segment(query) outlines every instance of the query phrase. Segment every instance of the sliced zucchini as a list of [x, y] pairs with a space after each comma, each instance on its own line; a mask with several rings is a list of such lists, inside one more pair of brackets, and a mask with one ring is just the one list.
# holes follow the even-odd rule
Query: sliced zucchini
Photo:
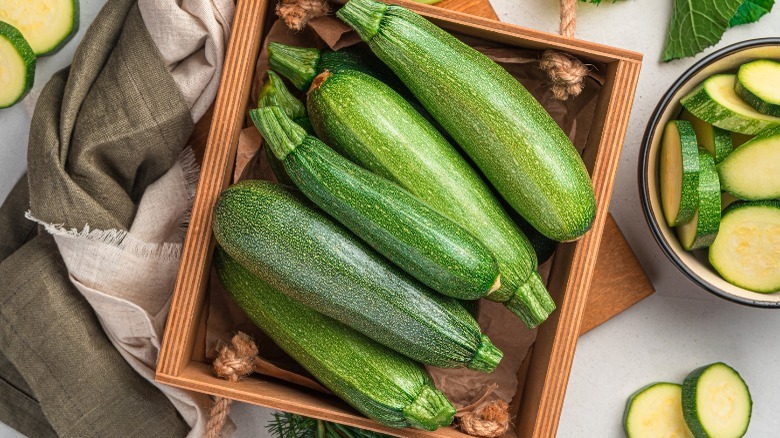
[[698, 192], [699, 164], [697, 140], [692, 126], [689, 121], [674, 121], [667, 122], [664, 130], [661, 153], [659, 175], [662, 207], [666, 221], [669, 226], [674, 226], [688, 222], [692, 219], [698, 205]]
[[761, 113], [770, 115], [780, 117], [780, 83], [777, 82], [780, 77], [780, 63], [767, 59], [763, 59], [743, 64], [739, 69], [737, 75], [737, 81], [735, 91], [744, 101]]
[[780, 199], [780, 127], [765, 132], [742, 145], [716, 167], [720, 177], [723, 190], [741, 199], [750, 200]]
[[766, 129], [780, 126], [780, 118], [763, 114], [757, 111], [738, 96], [735, 90], [736, 74], [717, 74], [707, 79], [698, 87], [681, 99], [681, 104], [694, 115], [708, 123], [725, 130], [746, 134], [754, 135]]
[[705, 148], [713, 157], [716, 164], [721, 161], [734, 149], [731, 133], [727, 131], [714, 126], [700, 119], [692, 114], [688, 110], [683, 110], [680, 116], [681, 119], [689, 121], [693, 126], [699, 146]]
[[721, 217], [721, 192], [719, 180], [713, 158], [705, 149], [699, 149], [699, 156], [700, 170], [699, 174], [698, 193], [699, 205], [692, 219], [687, 223], [679, 225], [676, 229], [681, 245], [687, 250], [699, 249], [710, 246], [717, 235]]
[[0, 21], [0, 108], [5, 108], [14, 104], [23, 98], [32, 87], [35, 75], [36, 58], [32, 49], [19, 31], [10, 24]]
[[718, 235], [709, 250], [709, 260], [714, 269], [727, 281], [742, 288], [761, 293], [770, 293], [780, 291], [780, 201], [755, 201], [751, 202], [737, 202], [731, 205], [724, 211]]
[[742, 378], [734, 369], [723, 363], [716, 363], [701, 367], [691, 372], [685, 379], [682, 386], [682, 409], [685, 420], [690, 430], [696, 438], [738, 438], [744, 436], [749, 424], [752, 408], [752, 400], [747, 386]]
[[681, 385], [663, 382], [649, 385], [632, 394], [627, 402], [623, 421], [624, 429], [628, 438], [680, 438], [693, 437], [686, 424], [683, 417], [681, 398]]
[[19, 30], [28, 42], [37, 56], [43, 56], [53, 54], [69, 41], [78, 29], [79, 21], [79, 0], [18, 0], [16, 1], [0, 1], [0, 20], [10, 23]]

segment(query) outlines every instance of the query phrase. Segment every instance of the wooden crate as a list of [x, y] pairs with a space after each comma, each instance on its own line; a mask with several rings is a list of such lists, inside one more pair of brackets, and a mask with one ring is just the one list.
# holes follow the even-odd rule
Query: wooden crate
[[[415, 11], [447, 30], [508, 45], [538, 50], [557, 49], [607, 64], [605, 81], [598, 98], [593, 124], [583, 158], [592, 178], [598, 206], [595, 222], [585, 237], [575, 242], [560, 245], [554, 259], [548, 288], [559, 309], [539, 328], [534, 348], [521, 371], [520, 382], [522, 396], [512, 408], [516, 408], [515, 429], [506, 436], [555, 437], [575, 349], [597, 260], [611, 194], [641, 64], [640, 54], [502, 23], [403, 0], [389, 0]], [[262, 37], [274, 5], [268, 0], [238, 0], [235, 20], [202, 165], [202, 170], [156, 374], [157, 381], [175, 386], [405, 437], [467, 437], [451, 427], [434, 432], [388, 429], [358, 414], [338, 399], [256, 375], [236, 383], [230, 383], [213, 376], [207, 363], [193, 354], [195, 342], [202, 341], [203, 319], [214, 241], [211, 228], [212, 209], [219, 194], [230, 182], [239, 134], [244, 125], [250, 88]]]

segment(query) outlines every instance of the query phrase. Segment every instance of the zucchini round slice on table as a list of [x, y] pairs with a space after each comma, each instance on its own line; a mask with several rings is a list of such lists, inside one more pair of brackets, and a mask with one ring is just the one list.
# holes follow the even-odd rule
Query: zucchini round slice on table
[[766, 129], [780, 126], [780, 118], [760, 113], [737, 95], [735, 88], [737, 81], [737, 76], [733, 74], [717, 74], [707, 79], [699, 86], [681, 99], [681, 104], [694, 115], [704, 121], [722, 129], [743, 134], [755, 135]]
[[723, 161], [717, 167], [723, 189], [739, 198], [749, 200], [763, 200], [780, 198], [780, 127], [763, 133], [742, 145]]
[[692, 114], [688, 110], [683, 110], [680, 116], [680, 119], [689, 121], [693, 127], [699, 145], [707, 150], [713, 157], [716, 164], [722, 160], [733, 151], [734, 147], [732, 137], [732, 133], [714, 126], [700, 119]]
[[669, 226], [674, 226], [688, 222], [692, 219], [698, 206], [698, 186], [700, 165], [699, 161], [697, 140], [692, 126], [689, 121], [669, 121], [664, 130], [662, 142], [659, 173], [661, 200], [664, 216]]
[[36, 57], [31, 47], [18, 30], [10, 24], [0, 21], [0, 108], [6, 108], [16, 103], [24, 97], [32, 87], [35, 75]]
[[706, 150], [700, 148], [699, 153], [700, 169], [698, 187], [698, 207], [692, 219], [687, 223], [679, 225], [676, 229], [681, 245], [687, 250], [691, 250], [710, 246], [718, 233], [721, 215], [721, 189], [713, 158]]
[[18, 0], [16, 1], [0, 1], [0, 20], [7, 22], [19, 29], [32, 48], [36, 56], [52, 55], [69, 41], [78, 30], [79, 22], [79, 0]]
[[738, 438], [744, 436], [749, 424], [752, 408], [752, 400], [747, 386], [742, 378], [734, 369], [723, 363], [716, 363], [701, 367], [691, 372], [685, 379], [682, 386], [682, 405], [683, 415], [690, 430], [696, 438]]
[[742, 99], [758, 111], [764, 114], [780, 117], [780, 83], [777, 82], [780, 77], [780, 63], [767, 59], [763, 59], [743, 64], [739, 69], [737, 75], [737, 81], [735, 90]]
[[631, 395], [627, 403], [623, 420], [624, 429], [628, 438], [686, 438], [693, 437], [686, 424], [683, 417], [681, 398], [681, 386], [673, 383], [660, 382], [649, 385]]
[[735, 285], [755, 292], [768, 293], [780, 291], [780, 201], [756, 201], [752, 202], [738, 202], [729, 206], [723, 214], [719, 232], [709, 251], [709, 262], [725, 280]]

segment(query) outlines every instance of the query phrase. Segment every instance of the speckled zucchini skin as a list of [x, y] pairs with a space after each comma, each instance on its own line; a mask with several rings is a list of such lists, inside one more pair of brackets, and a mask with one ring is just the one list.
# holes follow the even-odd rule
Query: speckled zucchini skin
[[709, 247], [714, 241], [718, 233], [721, 219], [721, 190], [720, 183], [713, 158], [708, 151], [702, 148], [698, 150], [699, 167], [698, 190], [698, 205], [694, 216], [691, 220], [696, 222], [678, 226], [678, 231], [684, 227], [695, 227], [693, 242], [680, 241], [685, 250], [691, 250]]
[[296, 186], [312, 201], [387, 258], [429, 287], [445, 295], [464, 300], [475, 300], [485, 295], [498, 285], [498, 265], [489, 250], [478, 240], [457, 224], [439, 213], [396, 184], [358, 166], [335, 152], [316, 137], [308, 135], [277, 106], [250, 111], [252, 119], [277, 158], [281, 160], [287, 173]]
[[486, 298], [503, 303], [520, 316], [529, 327], [537, 326], [554, 310], [555, 305], [535, 271], [536, 259], [532, 246], [507, 215], [487, 185], [438, 131], [388, 86], [372, 77], [356, 71], [346, 71], [318, 77], [307, 97], [307, 106], [311, 120], [319, 137], [353, 162], [400, 185], [418, 198], [463, 227], [485, 244], [498, 261], [502, 288], [490, 294]]
[[455, 299], [443, 296], [429, 289], [392, 264], [346, 229], [312, 205], [302, 194], [289, 188], [265, 181], [242, 181], [228, 188], [220, 195], [214, 211], [213, 226], [215, 237], [225, 251], [256, 275], [294, 299], [355, 329], [384, 345], [423, 363], [440, 367], [468, 367], [484, 371], [492, 371], [502, 355], [481, 332], [476, 322]]
[[0, 21], [0, 38], [7, 40], [17, 52], [24, 63], [25, 73], [24, 85], [17, 96], [12, 101], [6, 102], [0, 102], [0, 108], [5, 108], [13, 105], [23, 99], [32, 87], [34, 82], [37, 59], [33, 50], [18, 29], [7, 23]]
[[336, 15], [355, 29], [381, 61], [389, 66], [429, 112], [468, 154], [507, 201], [514, 208], [535, 228], [548, 237], [558, 241], [576, 240], [589, 230], [595, 217], [595, 197], [589, 175], [581, 158], [568, 138], [536, 99], [514, 78], [499, 65], [415, 13], [399, 6], [389, 6], [370, 0], [350, 0]]
[[[257, 326], [261, 328], [280, 347], [327, 388], [365, 415], [391, 427], [415, 427], [430, 430], [449, 425], [455, 413], [454, 408], [442, 393], [436, 389], [428, 372], [416, 362], [376, 343], [362, 334], [291, 299], [248, 271], [218, 247], [214, 260], [218, 276], [229, 294]], [[433, 407], [426, 412], [430, 415], [408, 415], [409, 411], [422, 404], [428, 404]]]

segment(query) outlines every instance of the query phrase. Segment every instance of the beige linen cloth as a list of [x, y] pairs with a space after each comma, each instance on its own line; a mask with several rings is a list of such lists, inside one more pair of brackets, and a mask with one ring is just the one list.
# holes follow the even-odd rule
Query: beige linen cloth
[[[191, 428], [189, 436], [196, 437], [204, 436], [209, 397], [155, 383], [154, 373], [179, 263], [186, 223], [193, 198], [198, 172], [193, 153], [188, 149], [165, 175], [148, 187], [141, 199], [137, 213], [128, 231], [91, 229], [88, 224], [81, 229], [66, 229], [55, 223], [41, 223], [54, 237], [73, 283], [93, 308], [110, 340], [124, 358], [137, 372], [157, 386], [170, 400]], [[234, 12], [233, 0], [139, 0], [138, 5], [145, 24], [192, 113], [193, 122], [199, 120], [209, 107], [216, 96]]]

